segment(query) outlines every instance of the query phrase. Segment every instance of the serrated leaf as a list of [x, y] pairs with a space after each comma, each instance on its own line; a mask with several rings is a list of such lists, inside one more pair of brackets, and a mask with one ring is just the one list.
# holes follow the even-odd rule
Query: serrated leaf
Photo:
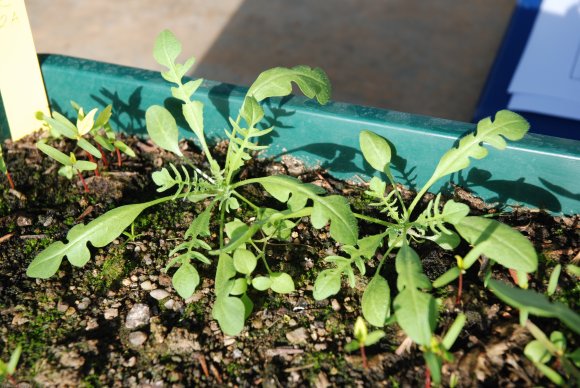
[[472, 217], [464, 217], [455, 227], [461, 236], [473, 246], [486, 242], [485, 246], [482, 250], [482, 253], [505, 267], [529, 273], [536, 271], [538, 263], [538, 258], [534, 248], [530, 241], [518, 232], [510, 227], [495, 220], [487, 218], [471, 216]]
[[247, 92], [247, 96], [252, 96], [259, 102], [269, 97], [280, 97], [289, 95], [292, 91], [292, 83], [296, 83], [305, 96], [309, 98], [316, 98], [320, 104], [325, 104], [330, 100], [331, 90], [331, 86], [328, 78], [324, 71], [318, 68], [313, 69], [307, 66], [298, 66], [291, 68], [285, 68], [279, 67], [264, 71], [258, 77]]
[[387, 141], [382, 137], [368, 130], [364, 130], [360, 132], [359, 139], [361, 150], [366, 161], [376, 170], [383, 172], [388, 168], [391, 160], [391, 149]]
[[330, 221], [330, 235], [337, 241], [344, 244], [354, 245], [358, 239], [358, 225], [355, 217], [351, 210], [347, 200], [343, 197], [338, 195], [324, 196], [319, 196], [321, 189], [315, 186], [304, 184], [292, 177], [281, 175], [258, 178], [256, 179], [268, 192], [281, 202], [288, 202], [289, 207], [294, 211], [299, 210], [305, 206], [307, 198], [313, 201], [313, 208], [311, 216], [312, 225], [316, 228], [322, 228]]
[[277, 293], [282, 294], [290, 293], [295, 291], [295, 287], [292, 278], [289, 274], [280, 272], [274, 272], [270, 274], [271, 283], [270, 287], [273, 291]]
[[378, 274], [368, 284], [363, 294], [361, 304], [364, 318], [371, 324], [378, 327], [383, 327], [387, 318], [390, 314], [390, 289], [386, 280]]
[[172, 278], [172, 284], [177, 293], [184, 299], [186, 299], [192, 296], [196, 288], [200, 282], [200, 278], [198, 272], [193, 265], [187, 263], [183, 263], [174, 274]]
[[87, 224], [77, 224], [67, 234], [68, 243], [58, 242], [53, 243], [37, 255], [27, 268], [27, 276], [37, 278], [47, 278], [55, 274], [62, 260], [66, 256], [70, 263], [79, 267], [83, 266], [90, 258], [90, 252], [87, 246], [89, 242], [95, 247], [102, 247], [110, 243], [122, 233], [135, 219], [143, 210], [164, 200], [164, 198], [140, 204], [126, 205], [111, 210]]
[[576, 333], [580, 335], [580, 316], [567, 306], [559, 302], [550, 302], [546, 296], [531, 290], [516, 288], [510, 286], [504, 282], [493, 279], [488, 280], [488, 287], [497, 297], [511, 306], [526, 311], [530, 314], [542, 317], [552, 317], [557, 318], [565, 324]]
[[224, 296], [218, 296], [214, 304], [212, 311], [212, 316], [217, 320], [222, 331], [228, 335], [234, 336], [240, 333], [244, 326], [246, 308], [242, 300], [238, 297]]
[[498, 149], [502, 150], [507, 146], [504, 137], [512, 141], [519, 140], [525, 135], [529, 128], [528, 122], [521, 116], [513, 112], [507, 110], [503, 110], [496, 113], [495, 119], [493, 123], [489, 117], [482, 120], [478, 123], [476, 133], [472, 133], [467, 135], [460, 140], [457, 148], [453, 148], [444, 154], [437, 166], [430, 181], [436, 181], [444, 176], [461, 170], [469, 166], [470, 162], [469, 158], [481, 159], [487, 155], [488, 151], [482, 144], [484, 142]]
[[152, 141], [160, 147], [183, 157], [183, 155], [179, 148], [178, 139], [179, 134], [177, 125], [175, 120], [171, 114], [165, 107], [154, 105], [147, 109], [146, 114], [146, 125], [147, 131]]
[[72, 166], [73, 164], [70, 157], [53, 147], [43, 142], [36, 142], [36, 147], [41, 151], [53, 159], [62, 164], [66, 166]]
[[153, 172], [151, 176], [153, 181], [158, 187], [156, 192], [162, 192], [167, 190], [178, 184], [177, 183], [176, 180], [172, 177], [168, 170], [164, 167], [162, 170]]
[[171, 90], [173, 97], [177, 98], [184, 102], [189, 102], [191, 97], [203, 82], [203, 79], [199, 79], [186, 82], [182, 87], [172, 87]]
[[208, 207], [194, 219], [188, 228], [185, 234], [185, 237], [189, 237], [196, 238], [199, 236], [209, 236], [210, 232], [209, 228], [211, 217], [211, 213], [216, 202], [212, 202]]
[[257, 264], [257, 259], [255, 255], [250, 251], [242, 248], [239, 248], [234, 251], [233, 258], [233, 263], [235, 268], [238, 272], [246, 275], [250, 275], [254, 270]]
[[322, 300], [336, 294], [340, 291], [341, 283], [341, 272], [333, 269], [328, 269], [320, 272], [317, 277], [314, 285], [313, 296], [315, 300]]

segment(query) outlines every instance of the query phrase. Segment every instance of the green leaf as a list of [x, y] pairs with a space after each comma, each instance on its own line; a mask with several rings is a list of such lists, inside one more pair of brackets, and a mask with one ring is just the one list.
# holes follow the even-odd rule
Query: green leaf
[[71, 139], [76, 139], [78, 132], [78, 130], [74, 124], [63, 115], [55, 111], [52, 111], [53, 118], [46, 116], [42, 117], [51, 128], [53, 130], [59, 134]]
[[575, 332], [580, 335], [580, 315], [577, 314], [567, 306], [559, 302], [550, 302], [545, 295], [536, 292], [531, 290], [515, 288], [508, 285], [505, 282], [492, 279], [487, 283], [491, 291], [499, 298], [513, 307], [526, 311], [530, 314], [542, 317], [550, 317], [557, 318]]
[[171, 175], [165, 166], [162, 170], [153, 172], [151, 176], [153, 181], [158, 187], [156, 192], [163, 192], [171, 188], [177, 184], [177, 182]]
[[337, 241], [344, 244], [355, 245], [358, 239], [358, 225], [355, 217], [351, 210], [347, 200], [343, 197], [338, 195], [324, 196], [318, 196], [323, 191], [316, 186], [301, 183], [298, 179], [282, 175], [264, 177], [255, 179], [273, 196], [278, 200], [282, 202], [288, 202], [289, 207], [294, 211], [299, 210], [305, 206], [307, 199], [311, 199], [314, 203], [311, 218], [312, 225], [316, 228], [323, 228], [330, 220], [330, 235]]
[[420, 259], [414, 250], [404, 243], [398, 253], [396, 259], [396, 269], [398, 274], [397, 285], [399, 292], [394, 301], [394, 310], [397, 321], [406, 334], [416, 343], [427, 346], [430, 345], [431, 339], [436, 326], [438, 311], [436, 302], [432, 295], [419, 291], [419, 289], [431, 289], [431, 284], [428, 278], [423, 274]]
[[183, 157], [183, 155], [179, 148], [178, 141], [178, 128], [175, 120], [171, 114], [165, 107], [154, 105], [147, 109], [146, 114], [146, 123], [147, 131], [152, 141], [160, 147]]
[[364, 318], [371, 324], [378, 327], [383, 327], [387, 318], [390, 314], [390, 289], [386, 280], [378, 274], [368, 284], [363, 294], [361, 304]]
[[272, 282], [270, 288], [275, 292], [280, 294], [284, 294], [294, 292], [295, 290], [294, 282], [289, 274], [280, 272], [274, 272], [270, 274], [270, 278]]
[[426, 364], [430, 372], [431, 378], [435, 384], [441, 384], [441, 371], [443, 362], [441, 358], [436, 354], [431, 351], [424, 351], [423, 354]]
[[533, 272], [537, 269], [538, 261], [537, 255], [531, 242], [518, 232], [506, 225], [492, 219], [472, 216], [473, 217], [464, 217], [455, 227], [461, 236], [473, 246], [485, 242], [485, 246], [482, 250], [482, 253], [505, 267], [529, 273]]
[[272, 281], [269, 277], [263, 276], [259, 276], [252, 279], [252, 286], [256, 289], [260, 291], [264, 291], [270, 288]]
[[341, 283], [341, 272], [334, 269], [328, 269], [320, 272], [317, 277], [314, 285], [313, 296], [315, 300], [322, 300], [336, 294], [340, 291]]
[[108, 105], [102, 110], [95, 120], [94, 124], [94, 128], [100, 128], [106, 125], [112, 115], [112, 105]]
[[533, 340], [526, 345], [524, 349], [524, 353], [528, 359], [535, 363], [546, 363], [550, 361], [551, 357], [549, 351], [545, 348], [541, 342], [537, 340]]
[[425, 236], [425, 239], [435, 242], [438, 245], [445, 250], [452, 250], [456, 248], [460, 244], [461, 240], [457, 234], [452, 231], [441, 231], [434, 235], [430, 236]]
[[379, 339], [381, 339], [386, 336], [385, 332], [381, 330], [376, 330], [369, 333], [368, 334], [365, 342], [365, 346], [370, 346], [375, 344], [381, 340]]
[[[156, 39], [153, 52], [153, 56], [158, 63], [168, 68], [173, 68], [177, 58], [181, 52], [182, 47], [180, 43], [172, 32], [166, 29], [159, 34]], [[173, 82], [173, 79], [169, 80]]]
[[[82, 136], [90, 132], [94, 125], [95, 121], [94, 122], [94, 117], [98, 109], [94, 108], [83, 117], [81, 119], [80, 114], [77, 120], [77, 127], [79, 135]], [[81, 110], [79, 113], [82, 112], [82, 107]]]
[[17, 346], [11, 354], [11, 356], [7, 365], [6, 366], [6, 372], [11, 375], [15, 373], [17, 366], [19, 360], [22, 352], [22, 347], [19, 343]]
[[233, 263], [233, 259], [226, 253], [221, 253], [219, 257], [218, 264], [215, 277], [215, 290], [216, 298], [223, 294], [226, 294], [228, 282], [232, 278], [236, 275], [236, 270]]
[[183, 263], [174, 274], [172, 280], [172, 284], [178, 294], [184, 299], [186, 299], [192, 296], [196, 288], [200, 282], [200, 278], [198, 272], [194, 266], [188, 263]]
[[247, 123], [249, 128], [255, 127], [255, 125], [261, 121], [264, 116], [264, 112], [262, 108], [256, 99], [252, 96], [249, 95], [245, 97], [243, 105], [240, 111], [240, 115]]
[[496, 113], [495, 120], [493, 123], [489, 117], [482, 120], [478, 123], [476, 133], [472, 133], [467, 135], [460, 140], [457, 148], [453, 148], [444, 154], [437, 166], [430, 181], [436, 181], [444, 176], [461, 170], [469, 166], [470, 162], [470, 157], [477, 159], [481, 159], [488, 154], [487, 149], [481, 144], [484, 142], [500, 150], [505, 149], [506, 145], [504, 138], [514, 141], [522, 139], [530, 127], [528, 123], [522, 116], [507, 110], [503, 110]]
[[562, 267], [561, 264], [558, 264], [551, 273], [547, 290], [547, 294], [550, 296], [554, 294], [558, 285], [558, 282]]
[[197, 101], [189, 101], [183, 105], [182, 110], [184, 116], [189, 126], [195, 134], [200, 140], [204, 139], [203, 103]]
[[445, 335], [442, 341], [442, 345], [446, 350], [450, 350], [453, 345], [457, 339], [463, 328], [465, 324], [466, 320], [466, 314], [460, 313], [455, 320]]
[[40, 141], [36, 143], [36, 147], [41, 151], [53, 159], [62, 164], [66, 166], [72, 166], [73, 164], [70, 157], [53, 147], [43, 142]]
[[279, 67], [264, 71], [258, 77], [247, 92], [247, 96], [253, 96], [258, 102], [270, 97], [280, 97], [289, 95], [292, 91], [292, 82], [296, 83], [305, 96], [309, 98], [316, 98], [320, 104], [325, 104], [330, 100], [331, 90], [331, 86], [328, 78], [324, 71], [318, 68], [313, 69], [307, 66], [297, 66], [293, 68], [285, 68]]
[[78, 138], [80, 139], [77, 139], [77, 145], [85, 151], [91, 154], [95, 157], [97, 158], [101, 158], [102, 156], [99, 150], [87, 140], [82, 138]]
[[246, 279], [244, 278], [237, 278], [233, 280], [233, 284], [232, 288], [229, 293], [231, 295], [241, 295], [245, 293], [247, 289], [248, 284]]
[[225, 334], [233, 336], [239, 334], [242, 330], [244, 325], [246, 308], [241, 298], [221, 295], [217, 297], [212, 310], [212, 315], [218, 322], [221, 329]]
[[345, 351], [348, 352], [352, 352], [360, 349], [360, 345], [359, 341], [355, 340], [350, 341], [352, 342], [347, 343], [344, 347]]
[[432, 284], [433, 287], [438, 288], [442, 287], [450, 283], [459, 277], [461, 271], [460, 270], [457, 266], [451, 268], [447, 271], [434, 280]]
[[257, 264], [257, 259], [255, 255], [250, 251], [243, 248], [239, 248], [234, 251], [233, 258], [233, 263], [235, 268], [238, 272], [246, 275], [250, 275], [254, 270]]
[[27, 276], [37, 278], [48, 278], [56, 273], [65, 255], [70, 263], [79, 267], [85, 265], [90, 258], [90, 251], [87, 245], [90, 241], [94, 247], [102, 247], [110, 243], [124, 231], [144, 209], [166, 200], [165, 198], [140, 204], [126, 205], [111, 210], [87, 224], [77, 224], [67, 234], [68, 243], [58, 242], [53, 243], [37, 255], [27, 268]]
[[364, 130], [360, 132], [359, 138], [361, 150], [366, 161], [376, 170], [383, 172], [388, 168], [391, 160], [391, 149], [387, 141], [382, 137], [368, 130]]
[[188, 102], [192, 96], [202, 83], [204, 79], [199, 79], [186, 82], [182, 87], [171, 87], [172, 96], [184, 102]]
[[74, 163], [73, 168], [79, 171], [92, 171], [96, 169], [97, 168], [97, 164], [93, 162], [80, 160]]

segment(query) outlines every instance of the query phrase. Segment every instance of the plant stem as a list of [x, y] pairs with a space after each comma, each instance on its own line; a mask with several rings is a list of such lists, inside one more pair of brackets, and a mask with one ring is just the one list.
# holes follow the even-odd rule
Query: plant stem
[[425, 376], [425, 388], [431, 388], [431, 375], [429, 367], [426, 367]]
[[258, 206], [254, 204], [246, 198], [240, 194], [235, 191], [231, 191], [232, 194], [243, 201], [251, 207], [252, 207], [254, 211], [256, 211], [260, 208]]
[[389, 227], [399, 227], [399, 225], [394, 223], [387, 222], [376, 218], [353, 212], [354, 216], [357, 218], [370, 222], [384, 226]]
[[83, 177], [81, 172], [78, 170], [77, 169], [77, 173], [83, 185], [85, 194], [86, 193], [89, 193], [89, 189]]
[[[95, 159], [92, 154], [87, 151], [85, 151], [90, 161], [96, 164], [97, 164], [95, 160]], [[95, 170], [95, 174], [96, 176], [100, 176], [99, 170], [98, 169], [98, 165]]]
[[121, 167], [122, 165], [122, 159], [121, 154], [119, 148], [115, 147], [115, 149], [117, 157], [117, 163], [118, 167]]
[[458, 290], [455, 302], [455, 306], [456, 306], [460, 305], [462, 296], [463, 280], [463, 270], [460, 268], [458, 283]]
[[365, 348], [364, 344], [361, 343], [360, 346], [360, 350], [362, 362], [363, 368], [366, 370], [368, 370], [368, 365]]
[[10, 188], [14, 190], [15, 188], [15, 186], [11, 176], [8, 170], [6, 170], [6, 176], [10, 186]]
[[104, 152], [100, 144], [97, 143], [97, 146], [101, 154], [101, 159], [102, 157], [103, 163], [105, 168], [108, 167], [108, 161]]

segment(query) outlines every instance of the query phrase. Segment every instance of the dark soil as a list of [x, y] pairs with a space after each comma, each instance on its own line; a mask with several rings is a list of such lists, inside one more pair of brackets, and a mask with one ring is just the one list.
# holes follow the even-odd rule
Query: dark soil
[[[224, 336], [211, 316], [214, 267], [199, 266], [203, 282], [191, 298], [183, 301], [172, 288], [170, 276], [163, 271], [171, 249], [182, 240], [185, 230], [203, 205], [180, 201], [151, 208], [136, 220], [134, 240], [124, 236], [105, 248], [93, 249], [93, 259], [83, 268], [74, 268], [65, 260], [57, 275], [45, 281], [28, 278], [24, 272], [34, 256], [51, 242], [64, 239], [68, 230], [76, 223], [87, 222], [121, 204], [142, 202], [158, 196], [150, 178], [151, 172], [174, 160], [172, 155], [136, 138], [126, 139], [138, 155], [117, 167], [111, 155], [109, 168], [101, 170], [101, 176], [86, 179], [91, 191], [85, 195], [79, 182], [58, 177], [56, 163], [42, 156], [34, 147], [34, 139], [6, 144], [4, 154], [17, 189], [12, 191], [3, 177], [0, 183], [0, 359], [7, 361], [16, 344], [23, 344], [23, 353], [13, 382], [20, 386], [213, 386], [217, 385], [281, 387], [294, 386], [422, 386], [425, 381], [425, 367], [421, 352], [416, 346], [399, 350], [405, 336], [396, 325], [386, 326], [387, 337], [368, 349], [369, 369], [363, 369], [359, 352], [345, 353], [344, 346], [352, 339], [352, 326], [357, 316], [366, 278], [359, 278], [355, 290], [345, 286], [333, 299], [317, 302], [311, 297], [315, 275], [326, 266], [322, 258], [339, 250], [325, 230], [313, 230], [306, 219], [297, 226], [290, 242], [270, 246], [273, 267], [292, 274], [298, 291], [288, 295], [254, 293], [255, 308], [240, 336]], [[443, 367], [444, 382], [455, 372], [461, 386], [519, 387], [551, 384], [523, 355], [523, 348], [532, 338], [527, 330], [519, 325], [518, 312], [497, 300], [483, 285], [475, 268], [467, 273], [462, 306], [455, 307], [456, 282], [436, 295], [442, 299], [440, 330], [445, 331], [460, 310], [469, 318], [453, 350], [455, 361]], [[518, 209], [509, 213], [500, 213], [496, 216], [528, 236], [541, 254], [539, 270], [530, 281], [530, 288], [544, 292], [553, 266], [579, 261], [579, 216], [553, 217], [541, 211]], [[348, 194], [356, 211], [367, 212], [362, 187], [337, 181], [322, 171], [307, 171], [290, 160], [279, 163], [255, 161], [245, 175], [289, 173], [336, 193]], [[416, 247], [422, 258], [425, 272], [433, 280], [456, 262], [453, 256], [431, 244]], [[580, 292], [577, 280], [563, 271], [554, 299], [561, 300], [577, 312]], [[457, 188], [454, 199], [472, 205], [472, 214], [499, 213]], [[141, 327], [126, 328], [128, 312], [147, 306], [150, 319]], [[547, 333], [557, 329], [571, 333], [557, 321], [532, 317], [535, 323]], [[383, 273], [395, 290], [393, 259]], [[195, 159], [193, 143], [182, 143], [183, 152]], [[361, 224], [361, 236], [378, 232], [375, 227]], [[568, 335], [569, 350], [579, 346], [579, 338]], [[509, 280], [509, 274], [498, 266], [494, 275]], [[255, 188], [251, 196], [264, 197], [264, 193]], [[371, 261], [367, 273], [375, 272]], [[64, 150], [71, 145], [59, 144]]]

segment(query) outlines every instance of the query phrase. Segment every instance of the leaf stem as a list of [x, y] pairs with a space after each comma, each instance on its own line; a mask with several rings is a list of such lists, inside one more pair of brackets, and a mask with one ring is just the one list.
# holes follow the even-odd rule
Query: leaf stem
[[7, 169], [6, 171], [6, 176], [9, 183], [11, 189], [14, 190], [15, 188], [14, 182], [13, 181], [11, 175]]
[[359, 213], [354, 213], [353, 211], [353, 213], [356, 218], [384, 226], [389, 227], [394, 227], [396, 228], [401, 226], [398, 224], [392, 223], [385, 221], [372, 217], [364, 215]]
[[83, 177], [81, 172], [78, 170], [77, 169], [77, 173], [81, 181], [84, 188], [84, 192], [86, 193], [89, 193], [89, 189]]
[[252, 207], [254, 211], [257, 211], [259, 208], [260, 207], [254, 204], [242, 195], [232, 190], [231, 193], [235, 196], [243, 201], [251, 207]]

